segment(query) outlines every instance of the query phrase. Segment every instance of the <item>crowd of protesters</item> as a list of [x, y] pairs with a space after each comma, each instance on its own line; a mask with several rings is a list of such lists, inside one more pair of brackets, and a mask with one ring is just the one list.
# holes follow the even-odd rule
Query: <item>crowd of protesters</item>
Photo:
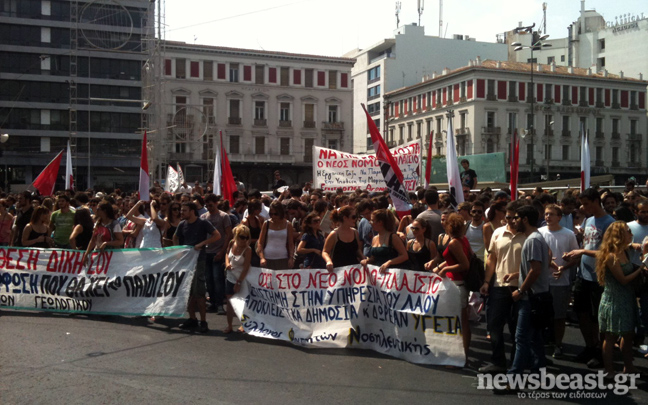
[[[472, 192], [464, 186], [464, 202], [453, 208], [450, 197], [432, 187], [411, 193], [411, 214], [399, 219], [394, 213], [388, 192], [329, 192], [298, 185], [287, 186], [276, 171], [273, 195], [239, 186], [230, 202], [212, 193], [209, 187], [183, 185], [175, 194], [166, 193], [157, 185], [151, 189], [150, 203], [116, 189], [112, 193], [60, 191], [52, 197], [40, 197], [26, 191], [18, 194], [0, 194], [0, 246], [57, 247], [89, 251], [119, 248], [155, 248], [189, 244], [200, 252], [188, 305], [189, 318], [179, 327], [207, 332], [206, 311], [228, 315], [226, 333], [232, 332], [234, 314], [227, 300], [238, 292], [251, 265], [275, 270], [320, 268], [329, 270], [346, 265], [375, 265], [383, 272], [393, 268], [435, 272], [458, 286], [464, 349], [468, 356], [471, 342], [470, 305], [474, 298], [484, 299], [487, 333], [492, 347], [491, 363], [480, 367], [480, 371], [521, 373], [526, 370], [537, 371], [546, 365], [545, 344], [552, 345], [554, 358], [565, 358], [562, 342], [570, 307], [575, 314], [583, 337], [583, 350], [574, 358], [592, 368], [603, 367], [613, 376], [613, 354], [616, 346], [622, 350], [625, 373], [637, 372], [633, 364], [633, 346], [641, 345], [648, 323], [648, 287], [642, 284], [647, 275], [642, 260], [648, 253], [648, 194], [635, 189], [631, 181], [622, 194], [605, 189], [566, 190], [558, 200], [555, 194], [538, 188], [511, 201], [509, 190]], [[463, 283], [473, 254], [485, 261], [485, 281], [479, 292], [469, 292]], [[505, 324], [512, 339], [508, 361], [505, 349]]]

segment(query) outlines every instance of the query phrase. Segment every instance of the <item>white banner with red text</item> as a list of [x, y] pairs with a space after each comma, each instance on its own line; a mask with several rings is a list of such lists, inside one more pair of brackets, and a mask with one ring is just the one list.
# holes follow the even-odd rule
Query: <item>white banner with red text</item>
[[0, 307], [26, 310], [132, 316], [158, 316], [181, 317], [185, 312], [198, 253], [192, 247], [182, 246], [162, 249], [121, 249], [92, 252], [86, 264], [83, 263], [83, 251], [64, 249], [14, 248], [0, 247]]
[[[313, 167], [313, 188], [320, 188], [325, 191], [336, 191], [339, 187], [346, 191], [354, 191], [359, 188], [371, 191], [384, 191], [386, 187], [385, 180], [375, 154], [357, 155], [336, 150], [313, 146], [313, 154], [314, 158]], [[389, 149], [394, 157], [404, 177], [404, 186], [408, 192], [414, 192], [421, 181], [421, 139]]]
[[393, 269], [381, 275], [378, 267], [370, 265], [365, 269], [360, 266], [338, 267], [331, 273], [325, 270], [289, 270], [275, 271], [252, 267], [240, 291], [231, 300], [233, 308], [247, 333], [255, 336], [288, 341], [296, 345], [311, 348], [354, 348], [369, 349], [415, 363], [460, 366], [465, 364], [460, 319], [461, 306], [458, 288], [454, 283], [435, 274]]

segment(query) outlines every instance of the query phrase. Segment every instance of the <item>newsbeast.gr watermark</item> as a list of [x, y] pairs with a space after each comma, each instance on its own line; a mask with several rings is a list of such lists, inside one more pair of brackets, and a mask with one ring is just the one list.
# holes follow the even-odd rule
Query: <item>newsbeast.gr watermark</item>
[[[632, 389], [636, 389], [636, 380], [640, 378], [640, 374], [616, 374], [613, 379], [604, 379], [608, 374], [601, 370], [596, 373], [580, 374], [548, 374], [544, 368], [538, 373], [532, 374], [477, 374], [478, 382], [477, 389], [498, 390], [510, 389], [515, 391], [528, 390], [532, 392], [518, 392], [518, 397], [538, 399], [543, 398], [564, 399], [606, 398], [607, 392], [587, 392], [591, 391], [600, 391], [611, 390], [616, 395], [625, 395]], [[535, 392], [535, 390], [545, 390], [554, 392]], [[563, 390], [569, 392], [559, 392]]]

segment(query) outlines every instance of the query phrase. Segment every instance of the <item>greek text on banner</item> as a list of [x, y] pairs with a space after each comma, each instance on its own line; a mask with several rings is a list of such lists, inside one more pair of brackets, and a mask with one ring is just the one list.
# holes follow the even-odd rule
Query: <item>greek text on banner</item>
[[288, 341], [304, 347], [351, 348], [370, 349], [415, 363], [463, 366], [465, 362], [460, 321], [460, 305], [458, 288], [454, 283], [435, 274], [391, 269], [382, 275], [375, 266], [347, 266], [338, 268], [331, 273], [325, 270], [292, 270], [274, 271], [252, 267], [242, 288], [231, 300], [235, 312], [242, 321], [246, 332], [252, 335]]
[[104, 314], [135, 316], [166, 316], [181, 317], [185, 311], [198, 254], [192, 247], [183, 246], [163, 249], [128, 249], [93, 252], [85, 266], [82, 261], [83, 252], [69, 249], [0, 248], [0, 306], [25, 310]]
[[[313, 170], [314, 187], [320, 188], [325, 191], [335, 191], [338, 187], [346, 191], [353, 191], [359, 188], [371, 191], [384, 191], [386, 187], [384, 178], [375, 155], [357, 155], [336, 150], [313, 146], [313, 153], [314, 157]], [[420, 183], [421, 163], [421, 139], [413, 142], [401, 145], [390, 150], [404, 176], [404, 184], [407, 191], [414, 192]]]

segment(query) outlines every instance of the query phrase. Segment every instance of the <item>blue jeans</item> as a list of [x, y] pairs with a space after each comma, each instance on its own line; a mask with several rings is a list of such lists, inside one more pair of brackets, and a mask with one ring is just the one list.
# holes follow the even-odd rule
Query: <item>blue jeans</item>
[[492, 351], [491, 360], [493, 364], [502, 368], [507, 368], [505, 349], [504, 328], [505, 324], [508, 324], [509, 333], [514, 341], [511, 350], [511, 362], [515, 357], [516, 348], [514, 339], [517, 323], [517, 307], [512, 298], [512, 289], [508, 287], [494, 287], [490, 289], [487, 304], [487, 324], [488, 330], [491, 336], [491, 343]]
[[515, 340], [516, 340], [516, 351], [512, 367], [508, 372], [510, 374], [522, 374], [527, 369], [531, 369], [532, 372], [538, 372], [540, 368], [546, 367], [546, 360], [544, 350], [544, 344], [542, 336], [542, 329], [535, 327], [532, 322], [531, 305], [530, 300], [521, 300], [517, 302], [518, 310], [518, 316]]
[[225, 298], [225, 265], [224, 260], [216, 262], [214, 262], [215, 254], [206, 254], [206, 267], [205, 272], [207, 288], [207, 291], [209, 295], [212, 306], [222, 306]]

